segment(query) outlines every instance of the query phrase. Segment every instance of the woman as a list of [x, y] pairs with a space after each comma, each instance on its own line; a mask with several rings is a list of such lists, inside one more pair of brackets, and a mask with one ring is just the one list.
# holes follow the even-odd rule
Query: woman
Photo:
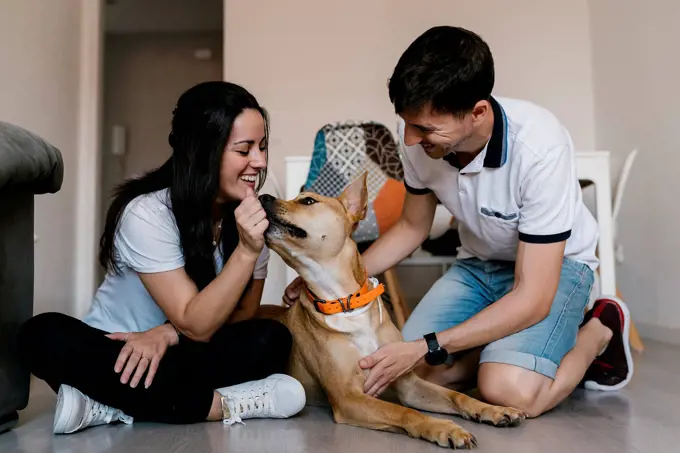
[[58, 393], [54, 433], [69, 433], [91, 426], [120, 421], [131, 424], [132, 419], [171, 423], [189, 423], [207, 420], [222, 420], [228, 424], [254, 417], [286, 418], [303, 409], [306, 395], [298, 381], [284, 374], [293, 341], [288, 330], [276, 321], [251, 319], [260, 303], [269, 255], [262, 236], [268, 225], [263, 209], [255, 195], [266, 179], [268, 128], [266, 113], [253, 96], [240, 86], [224, 82], [203, 82], [182, 94], [174, 111], [169, 141], [173, 155], [159, 168], [119, 186], [108, 212], [100, 250], [100, 262], [108, 271], [83, 322], [56, 312], [38, 315], [23, 325], [19, 337], [20, 352], [31, 373], [47, 382]]

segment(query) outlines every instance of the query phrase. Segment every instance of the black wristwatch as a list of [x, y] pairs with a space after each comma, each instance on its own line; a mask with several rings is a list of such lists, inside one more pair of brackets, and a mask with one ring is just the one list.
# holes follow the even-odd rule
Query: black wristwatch
[[428, 347], [428, 351], [425, 356], [425, 360], [427, 364], [433, 366], [443, 364], [446, 360], [448, 356], [448, 352], [440, 346], [435, 333], [433, 332], [423, 335]]

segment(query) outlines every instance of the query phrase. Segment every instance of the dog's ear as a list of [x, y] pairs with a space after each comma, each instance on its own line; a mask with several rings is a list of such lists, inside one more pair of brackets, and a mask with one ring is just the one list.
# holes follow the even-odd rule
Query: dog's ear
[[364, 219], [367, 213], [368, 201], [368, 194], [366, 182], [367, 180], [367, 172], [364, 172], [362, 175], [345, 188], [341, 195], [337, 198], [342, 202], [346, 209], [352, 223], [355, 224]]

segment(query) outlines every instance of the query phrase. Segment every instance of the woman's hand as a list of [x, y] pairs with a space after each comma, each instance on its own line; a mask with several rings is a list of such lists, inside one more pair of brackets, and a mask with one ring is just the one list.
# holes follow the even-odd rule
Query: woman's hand
[[239, 246], [251, 255], [258, 257], [264, 246], [264, 233], [269, 224], [266, 218], [266, 214], [261, 204], [252, 189], [248, 189], [246, 197], [235, 210], [235, 217], [240, 240]]
[[133, 389], [137, 386], [146, 370], [145, 388], [149, 387], [153, 380], [161, 359], [169, 346], [176, 345], [179, 341], [177, 333], [171, 324], [164, 324], [144, 332], [119, 332], [106, 335], [110, 339], [126, 342], [121, 350], [114, 367], [116, 373], [123, 371], [120, 382], [126, 384], [132, 375], [130, 385]]

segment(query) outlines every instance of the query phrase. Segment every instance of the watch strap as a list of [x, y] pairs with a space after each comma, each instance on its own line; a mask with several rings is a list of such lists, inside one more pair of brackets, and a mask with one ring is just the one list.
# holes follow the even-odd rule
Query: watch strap
[[426, 341], [428, 347], [428, 351], [432, 352], [437, 350], [441, 347], [440, 346], [435, 333], [433, 332], [426, 334], [424, 337]]

